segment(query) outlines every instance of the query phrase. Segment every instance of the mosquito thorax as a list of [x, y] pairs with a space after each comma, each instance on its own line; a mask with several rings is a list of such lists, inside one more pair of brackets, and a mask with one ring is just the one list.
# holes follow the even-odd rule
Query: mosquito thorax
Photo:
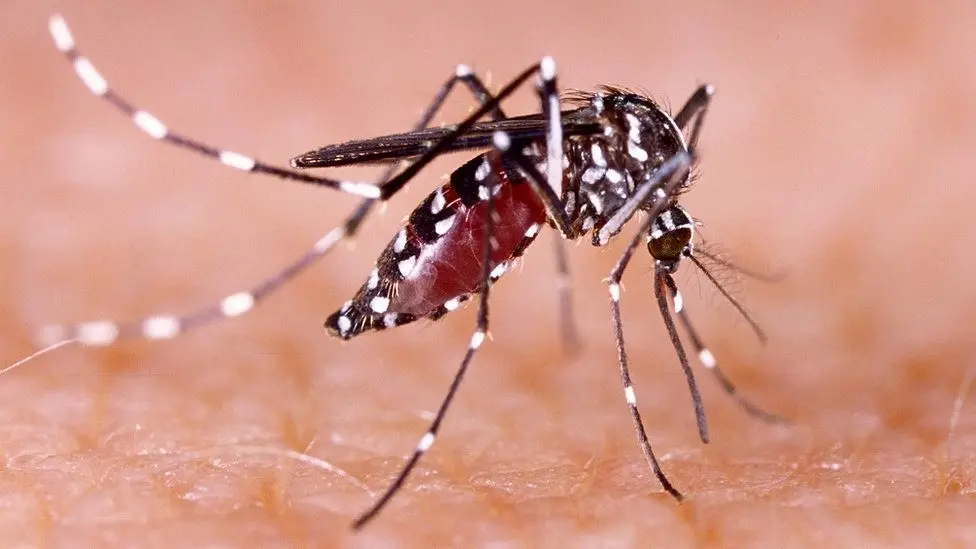
[[675, 204], [658, 215], [651, 224], [646, 238], [648, 251], [657, 262], [669, 272], [674, 272], [677, 268], [682, 257], [691, 255], [693, 251], [693, 242], [695, 225], [694, 221], [685, 209], [679, 205]]
[[[595, 93], [571, 96], [571, 100], [586, 107], [604, 128], [601, 134], [570, 138], [569, 157], [571, 168], [568, 173], [573, 180], [567, 187], [578, 186], [580, 202], [577, 218], [583, 233], [593, 229], [593, 244], [599, 246], [607, 243], [598, 239], [597, 233], [627, 201], [642, 182], [646, 181], [669, 159], [680, 152], [689, 150], [684, 136], [670, 114], [654, 101], [645, 96], [612, 88], [604, 88]], [[652, 198], [640, 209], [649, 210], [655, 206]]]

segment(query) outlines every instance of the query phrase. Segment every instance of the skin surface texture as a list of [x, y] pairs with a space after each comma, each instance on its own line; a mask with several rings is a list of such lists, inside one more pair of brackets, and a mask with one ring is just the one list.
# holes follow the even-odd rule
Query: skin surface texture
[[[620, 384], [605, 279], [634, 225], [602, 251], [585, 241], [569, 247], [582, 351], [569, 359], [561, 351], [550, 229], [492, 291], [491, 329], [433, 446], [399, 495], [368, 529], [353, 536], [348, 526], [388, 484], [427, 427], [469, 342], [476, 312], [472, 302], [436, 323], [421, 322], [343, 343], [328, 336], [321, 323], [358, 289], [404, 216], [469, 155], [439, 159], [370, 220], [353, 246], [345, 244], [249, 314], [164, 342], [130, 341], [99, 350], [67, 346], [0, 377], [0, 547], [786, 547], [973, 547], [976, 543], [976, 402], [959, 400], [976, 365], [976, 286], [973, 282], [976, 124], [976, 3], [817, 2], [801, 8], [764, 2], [497, 3], [385, 2], [196, 2], [140, 3], [11, 0], [0, 7], [6, 30], [0, 34], [0, 263], [0, 355], [7, 364], [36, 350], [32, 335], [46, 323], [183, 312], [252, 286], [307, 250], [358, 203], [358, 198], [234, 170], [150, 139], [82, 86], [46, 34], [48, 16], [60, 11], [70, 23], [80, 46], [120, 93], [188, 136], [277, 163], [324, 144], [407, 130], [458, 63], [470, 64], [494, 89], [544, 55], [555, 57], [563, 89], [611, 84], [640, 89], [676, 108], [703, 82], [717, 87], [700, 139], [699, 179], [683, 201], [711, 245], [746, 267], [786, 277], [772, 285], [719, 274], [770, 335], [763, 347], [728, 303], [688, 264], [676, 277], [687, 308], [720, 365], [749, 397], [793, 422], [771, 427], [747, 417], [696, 362], [713, 442], [699, 442], [687, 387], [653, 300], [650, 258], [641, 247], [623, 281], [621, 302], [636, 397], [664, 472], [688, 498], [680, 506], [662, 491], [640, 453]], [[473, 101], [459, 92], [436, 121], [453, 123], [469, 111]], [[505, 105], [511, 115], [538, 110], [535, 94], [524, 90]], [[335, 171], [357, 181], [375, 177], [376, 168]]]

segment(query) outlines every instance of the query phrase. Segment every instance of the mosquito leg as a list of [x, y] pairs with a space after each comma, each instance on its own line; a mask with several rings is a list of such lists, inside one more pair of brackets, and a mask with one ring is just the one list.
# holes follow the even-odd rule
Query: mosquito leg
[[132, 120], [137, 127], [151, 137], [214, 159], [229, 167], [247, 172], [264, 173], [281, 178], [334, 189], [369, 198], [380, 197], [380, 188], [374, 184], [333, 179], [293, 171], [265, 163], [254, 158], [231, 150], [214, 147], [172, 131], [154, 115], [133, 105], [112, 89], [104, 78], [87, 57], [83, 56], [76, 47], [75, 41], [64, 19], [58, 14], [49, 19], [49, 29], [58, 50], [62, 52], [71, 63], [77, 75], [93, 94], [104, 99]]
[[695, 118], [694, 124], [691, 130], [688, 145], [689, 150], [696, 150], [698, 139], [706, 112], [714, 92], [714, 87], [710, 85], [703, 85], [697, 89], [674, 118], [675, 122], [679, 128], [684, 130], [691, 119]]
[[[546, 57], [540, 64], [540, 80], [538, 88], [543, 113], [547, 120], [546, 144], [547, 156], [547, 186], [559, 199], [566, 194], [562, 187], [564, 179], [563, 159], [564, 155], [561, 114], [555, 63], [551, 57]], [[564, 349], [569, 356], [575, 354], [579, 348], [579, 340], [573, 310], [573, 301], [570, 270], [564, 243], [559, 237], [554, 239], [560, 309], [560, 325]], [[568, 217], [572, 212], [567, 211], [568, 205], [556, 202], [551, 205], [559, 208], [558, 225], [562, 239], [572, 236]]]
[[[687, 381], [692, 398], [699, 435], [703, 443], [709, 443], [709, 438], [706, 417], [701, 396], [692, 370], [672, 317], [669, 310], [663, 286], [665, 279], [670, 279], [670, 275], [657, 265], [654, 280], [654, 292], [656, 300], [670, 339], [674, 348]], [[680, 298], [675, 307], [675, 311], [679, 310]]]
[[[558, 91], [555, 60], [547, 55], [540, 63], [540, 80], [538, 88], [543, 113], [547, 120], [546, 133], [547, 167], [546, 171], [548, 187], [560, 198], [563, 194], [563, 160], [564, 154], [563, 145], [561, 112]], [[568, 236], [564, 230], [562, 236]]]
[[620, 279], [633, 253], [634, 247], [630, 245], [614, 268], [609, 279], [609, 287], [611, 312], [621, 377], [626, 401], [631, 413], [639, 444], [654, 474], [664, 489], [668, 493], [679, 502], [684, 499], [682, 495], [671, 483], [663, 472], [650, 444], [637, 404], [636, 396], [630, 376], [619, 303], [620, 299]]
[[563, 240], [568, 236], [572, 237], [574, 233], [560, 199], [554, 193], [532, 162], [516, 147], [504, 151], [506, 157], [514, 161], [526, 176], [550, 214], [550, 219], [555, 219], [561, 234], [554, 239], [554, 249], [556, 257], [560, 311], [560, 329], [564, 347], [568, 355], [574, 355], [579, 350], [579, 340], [573, 312], [573, 304], [570, 271]]
[[[440, 427], [474, 356], [486, 338], [489, 328], [489, 301], [491, 265], [490, 261], [491, 253], [494, 247], [494, 192], [490, 191], [487, 194], [483, 237], [482, 270], [476, 326], [470, 340], [468, 348], [456, 372], [453, 380], [427, 431], [419, 440], [411, 456], [402, 467], [394, 480], [375, 503], [352, 524], [354, 529], [361, 529], [380, 512], [403, 486], [408, 477], [424, 454], [429, 450], [435, 441]], [[510, 143], [509, 138], [506, 134], [499, 132], [494, 135], [495, 148], [501, 150], [507, 150]]]
[[580, 350], [580, 342], [574, 314], [574, 306], [569, 265], [566, 254], [566, 248], [564, 240], [557, 235], [552, 239], [555, 252], [557, 268], [557, 286], [559, 305], [560, 332], [564, 349], [567, 355], [572, 356]]
[[700, 361], [705, 368], [712, 372], [726, 393], [736, 400], [739, 405], [749, 414], [763, 421], [770, 423], [787, 423], [784, 418], [766, 411], [759, 406], [740, 394], [734, 384], [722, 371], [717, 364], [714, 356], [705, 345], [691, 322], [690, 318], [683, 306], [683, 301], [673, 277], [666, 274], [663, 278], [671, 293], [675, 311], [692, 341]]
[[338, 241], [353, 236], [376, 200], [366, 199], [341, 226], [334, 228], [317, 241], [309, 251], [280, 271], [249, 290], [232, 293], [217, 303], [183, 315], [161, 314], [147, 317], [139, 321], [121, 324], [108, 320], [92, 321], [66, 326], [48, 326], [41, 331], [40, 338], [43, 344], [64, 340], [75, 340], [83, 346], [104, 346], [112, 344], [120, 339], [142, 338], [152, 340], [170, 339], [188, 331], [223, 319], [239, 316], [248, 312], [257, 304], [298, 274], [308, 268], [332, 249]]
[[[478, 76], [472, 70], [468, 65], [460, 64], [456, 67], [455, 74], [442, 86], [431, 105], [425, 110], [422, 119], [424, 128], [428, 125], [456, 83], [461, 82], [465, 84], [475, 99], [482, 105], [489, 103], [492, 98], [491, 94]], [[499, 103], [495, 102], [490, 111], [492, 120], [499, 120], [507, 118]]]
[[664, 474], [649, 442], [638, 408], [629, 370], [619, 304], [622, 277], [636, 249], [639, 245], [654, 219], [667, 204], [667, 198], [683, 179], [690, 165], [691, 157], [686, 153], [680, 153], [663, 165], [649, 180], [644, 183], [644, 187], [653, 190], [658, 201], [630, 242], [610, 273], [608, 279], [612, 320], [618, 355], [618, 362], [626, 401], [629, 407], [637, 435], [639, 444], [655, 476], [667, 492], [679, 502], [684, 498], [673, 486]]
[[572, 228], [566, 206], [562, 201], [563, 189], [563, 156], [562, 125], [556, 76], [555, 61], [550, 57], [546, 57], [537, 65], [540, 77], [538, 89], [542, 109], [547, 121], [546, 127], [547, 173], [545, 178], [535, 166], [535, 162], [526, 157], [519, 145], [506, 151], [506, 156], [515, 161], [527, 177], [529, 183], [546, 208], [548, 216], [555, 224], [563, 238], [572, 238], [576, 235]]

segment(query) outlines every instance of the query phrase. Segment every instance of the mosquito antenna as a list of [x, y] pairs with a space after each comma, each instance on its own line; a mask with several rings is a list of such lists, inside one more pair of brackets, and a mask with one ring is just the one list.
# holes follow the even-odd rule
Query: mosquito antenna
[[[755, 320], [751, 316], [725, 288], [720, 283], [701, 261], [694, 256], [694, 254], [689, 254], [687, 257], [700, 269], [718, 290], [733, 306], [748, 323], [762, 344], [766, 343], [768, 339], [765, 333]], [[714, 257], [703, 253], [710, 259]], [[694, 253], [701, 253], [699, 250]]]
[[743, 267], [701, 247], [696, 247], [695, 253], [703, 256], [713, 262], [731, 270], [753, 279], [767, 283], [777, 283], [781, 282], [786, 278], [787, 274], [784, 270], [771, 274], [762, 273]]

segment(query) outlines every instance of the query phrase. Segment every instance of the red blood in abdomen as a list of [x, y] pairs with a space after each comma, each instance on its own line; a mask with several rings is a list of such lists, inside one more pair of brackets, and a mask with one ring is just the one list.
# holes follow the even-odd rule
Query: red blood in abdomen
[[[451, 228], [435, 242], [422, 247], [416, 266], [408, 278], [398, 283], [396, 295], [392, 296], [388, 311], [424, 315], [453, 298], [478, 291], [483, 274], [482, 265], [487, 202], [482, 200], [469, 209], [458, 200], [456, 217]], [[509, 260], [531, 226], [544, 223], [546, 216], [544, 206], [527, 183], [514, 185], [505, 179], [493, 201], [493, 208], [498, 215], [492, 233], [499, 246], [489, 255], [491, 268], [502, 262]]]

